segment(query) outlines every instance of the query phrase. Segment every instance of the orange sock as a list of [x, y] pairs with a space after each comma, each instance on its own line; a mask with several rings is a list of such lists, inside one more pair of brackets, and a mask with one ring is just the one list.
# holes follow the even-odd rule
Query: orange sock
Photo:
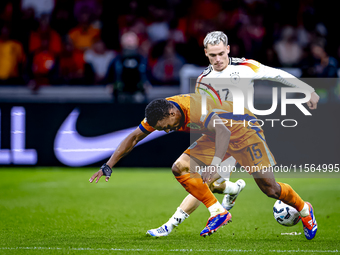
[[214, 195], [212, 193], [208, 187], [207, 184], [203, 184], [203, 182], [199, 174], [198, 173], [190, 174], [189, 173], [181, 176], [175, 176], [177, 180], [186, 190], [188, 192], [200, 201], [208, 208], [214, 204], [218, 201]]
[[305, 203], [304, 202], [298, 194], [294, 191], [290, 185], [283, 183], [278, 182], [278, 183], [281, 187], [281, 194], [279, 198], [279, 200], [280, 200], [296, 209], [300, 212], [303, 208]]

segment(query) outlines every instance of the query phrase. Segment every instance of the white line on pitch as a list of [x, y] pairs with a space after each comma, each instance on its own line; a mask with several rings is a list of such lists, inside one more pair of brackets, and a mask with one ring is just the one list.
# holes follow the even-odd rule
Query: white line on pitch
[[236, 249], [215, 249], [211, 250], [205, 249], [171, 249], [167, 250], [161, 249], [137, 249], [115, 248], [75, 248], [67, 247], [63, 248], [59, 247], [0, 247], [0, 250], [64, 250], [83, 251], [87, 251], [85, 250], [92, 251], [128, 251], [151, 252], [264, 252], [262, 251], [277, 253], [334, 253], [339, 253], [340, 250], [299, 250], [301, 249], [295, 250], [264, 250], [262, 249], [256, 250], [248, 249], [250, 250]]

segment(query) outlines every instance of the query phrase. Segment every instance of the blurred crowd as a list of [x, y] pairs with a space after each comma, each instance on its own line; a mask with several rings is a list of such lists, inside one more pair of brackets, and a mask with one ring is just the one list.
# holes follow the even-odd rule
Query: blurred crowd
[[189, 63], [204, 67], [209, 64], [203, 52], [203, 39], [208, 32], [215, 30], [224, 31], [228, 36], [231, 49], [230, 56], [250, 58], [274, 67], [297, 67], [301, 69], [304, 77], [337, 77], [338, 63], [340, 56], [340, 48], [335, 38], [336, 24], [328, 18], [336, 13], [330, 6], [319, 0], [166, 0], [162, 1], [150, 0], [128, 0], [120, 2], [109, 0], [0, 0], [0, 84], [26, 84], [35, 90], [44, 85], [73, 84], [112, 84], [116, 95], [121, 92], [127, 93], [144, 92], [149, 83], [154, 86], [169, 85], [179, 85], [179, 72], [184, 64]]

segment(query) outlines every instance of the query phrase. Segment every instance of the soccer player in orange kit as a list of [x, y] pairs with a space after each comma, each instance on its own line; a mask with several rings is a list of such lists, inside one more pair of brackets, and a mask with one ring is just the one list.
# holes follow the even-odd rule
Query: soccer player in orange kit
[[[118, 161], [132, 150], [135, 145], [149, 134], [155, 130], [168, 132], [173, 131], [197, 133], [204, 134], [197, 141], [186, 150], [172, 166], [172, 171], [178, 182], [194, 197], [205, 205], [211, 214], [205, 227], [199, 235], [204, 236], [210, 235], [231, 220], [231, 215], [218, 201], [209, 188], [207, 184], [213, 182], [217, 179], [216, 172], [222, 161], [232, 156], [243, 166], [247, 168], [261, 190], [268, 196], [282, 201], [296, 208], [300, 213], [307, 239], [313, 239], [317, 230], [317, 225], [311, 204], [302, 200], [298, 194], [287, 184], [276, 182], [273, 172], [267, 170], [276, 164], [275, 160], [266, 143], [263, 131], [256, 121], [256, 117], [246, 109], [244, 115], [233, 115], [233, 102], [224, 101], [217, 109], [215, 103], [211, 98], [207, 98], [207, 115], [202, 115], [201, 111], [202, 97], [198, 94], [185, 94], [163, 99], [157, 99], [148, 104], [145, 111], [145, 118], [136, 130], [126, 137], [118, 147], [106, 164], [90, 178], [89, 182], [98, 181], [104, 174], [108, 182], [112, 172], [112, 168]], [[249, 124], [240, 126], [240, 122]]]

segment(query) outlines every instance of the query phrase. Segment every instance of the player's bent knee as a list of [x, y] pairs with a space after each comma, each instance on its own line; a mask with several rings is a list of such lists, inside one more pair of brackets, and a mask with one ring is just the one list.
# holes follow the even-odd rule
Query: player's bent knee
[[279, 199], [281, 191], [278, 189], [274, 187], [268, 187], [264, 190], [263, 191], [268, 197], [276, 199]]
[[172, 172], [174, 175], [175, 176], [180, 176], [181, 174], [179, 168], [177, 167], [176, 162], [172, 165]]
[[180, 161], [181, 160], [177, 160], [172, 166], [172, 171], [175, 176], [179, 176], [184, 174], [189, 173], [189, 168], [185, 163]]

